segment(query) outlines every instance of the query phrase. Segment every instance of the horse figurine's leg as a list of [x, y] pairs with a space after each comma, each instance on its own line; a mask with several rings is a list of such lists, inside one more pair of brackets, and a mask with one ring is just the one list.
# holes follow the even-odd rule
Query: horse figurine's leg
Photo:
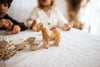
[[49, 38], [45, 39], [43, 39], [43, 47], [47, 49], [48, 49], [49, 43]]

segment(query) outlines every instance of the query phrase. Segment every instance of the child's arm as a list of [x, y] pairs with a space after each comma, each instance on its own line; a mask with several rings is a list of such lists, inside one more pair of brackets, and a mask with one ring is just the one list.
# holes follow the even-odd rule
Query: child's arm
[[30, 15], [26, 23], [28, 28], [31, 28], [33, 21], [37, 19], [38, 18], [37, 13], [37, 8], [34, 8], [30, 14]]
[[17, 21], [8, 16], [8, 19], [14, 24], [13, 26], [14, 28], [14, 25], [17, 25], [21, 28], [21, 31], [28, 29], [27, 28], [24, 23], [20, 23]]
[[24, 23], [20, 23], [15, 20], [14, 20], [10, 17], [7, 15], [5, 15], [4, 18], [3, 17], [0, 21], [1, 21], [0, 24], [1, 22], [0, 30], [12, 30], [12, 32], [13, 34], [18, 33], [21, 31], [28, 29], [27, 28]]
[[62, 14], [59, 9], [57, 9], [58, 21], [58, 27], [59, 27], [66, 31], [70, 30], [72, 28], [73, 24], [72, 22], [68, 22], [68, 20], [66, 20], [66, 19]]

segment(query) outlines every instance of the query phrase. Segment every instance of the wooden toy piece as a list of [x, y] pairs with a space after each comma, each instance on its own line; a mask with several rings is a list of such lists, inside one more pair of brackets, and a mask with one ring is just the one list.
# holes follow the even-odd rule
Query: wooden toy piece
[[7, 41], [3, 40], [4, 41], [0, 41], [0, 61], [1, 59], [4, 60], [9, 59], [11, 57], [15, 55], [17, 50], [15, 49], [10, 49], [10, 45]]
[[61, 36], [60, 31], [56, 28], [52, 28], [51, 30], [47, 27], [41, 23], [39, 23], [35, 21], [31, 24], [35, 25], [33, 26], [32, 27], [33, 30], [38, 32], [41, 31], [42, 31], [43, 42], [43, 46], [44, 48], [48, 48], [49, 44], [49, 40], [51, 39], [54, 40], [54, 44], [52, 44], [58, 46], [60, 42]]
[[19, 43], [21, 44], [16, 44], [15, 46], [16, 50], [20, 50], [24, 49], [25, 45], [25, 43]]
[[32, 43], [34, 44], [30, 44], [30, 48], [33, 52], [34, 51], [38, 49], [38, 45], [40, 44], [36, 43]]
[[30, 37], [28, 38], [23, 42], [32, 43], [34, 42], [36, 38], [34, 37]]
[[16, 50], [21, 50], [25, 48], [26, 46], [26, 44], [30, 44], [34, 43], [35, 39], [35, 37], [29, 37], [23, 42], [15, 45]]

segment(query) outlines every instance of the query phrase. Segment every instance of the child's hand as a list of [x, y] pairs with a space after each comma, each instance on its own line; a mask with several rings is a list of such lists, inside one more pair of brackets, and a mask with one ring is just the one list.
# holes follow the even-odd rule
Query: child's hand
[[13, 23], [9, 20], [5, 20], [9, 23], [9, 27], [7, 27], [7, 30], [11, 30], [12, 28]]
[[0, 27], [9, 26], [9, 24], [5, 22], [7, 21], [5, 19], [1, 19], [0, 22]]
[[0, 28], [4, 26], [3, 25], [1, 21], [0, 24]]
[[2, 19], [1, 21], [0, 19], [0, 27], [3, 27], [8, 29], [6, 30], [10, 30], [13, 24], [10, 20], [6, 19]]
[[68, 31], [73, 27], [73, 23], [71, 22], [68, 23], [70, 24], [64, 24], [63, 30]]
[[12, 32], [12, 34], [15, 34], [20, 32], [21, 30], [21, 29], [18, 25], [14, 25]]
[[35, 25], [37, 23], [35, 19], [33, 22], [34, 23], [32, 23], [30, 28], [32, 29]]
[[73, 22], [69, 22], [69, 29], [66, 31], [69, 31], [73, 26]]
[[9, 24], [6, 19], [1, 19], [0, 23], [1, 22], [3, 26], [4, 27], [6, 28], [9, 27]]

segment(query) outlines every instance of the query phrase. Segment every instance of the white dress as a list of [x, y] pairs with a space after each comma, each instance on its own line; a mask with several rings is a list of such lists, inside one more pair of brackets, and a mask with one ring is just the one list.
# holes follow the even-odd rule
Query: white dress
[[62, 14], [58, 8], [54, 8], [56, 9], [54, 11], [48, 10], [50, 11], [46, 12], [43, 10], [37, 7], [33, 9], [28, 19], [31, 19], [26, 22], [26, 23], [29, 29], [32, 23], [34, 21], [32, 20], [39, 19], [41, 23], [42, 23], [49, 28], [57, 26], [62, 28], [65, 23], [69, 23], [68, 22]]

